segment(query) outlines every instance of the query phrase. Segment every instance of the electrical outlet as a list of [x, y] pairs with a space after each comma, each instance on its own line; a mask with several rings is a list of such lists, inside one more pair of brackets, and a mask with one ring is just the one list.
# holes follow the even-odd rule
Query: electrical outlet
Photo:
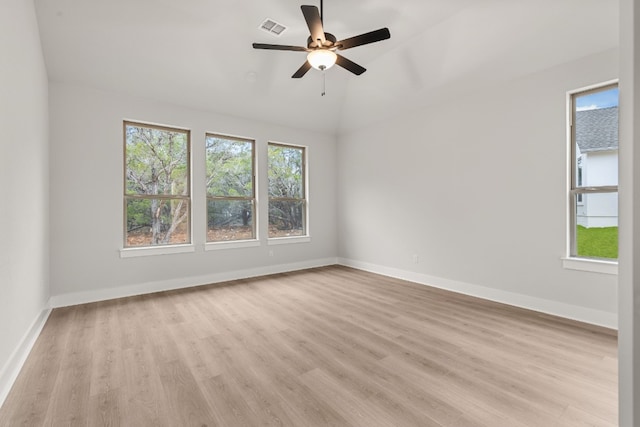
[[269, 257], [273, 257], [274, 256], [274, 252], [273, 250], [269, 250], [268, 255], [269, 253]]
[[413, 254], [413, 262], [414, 264], [418, 264], [419, 262], [419, 258], [418, 254]]

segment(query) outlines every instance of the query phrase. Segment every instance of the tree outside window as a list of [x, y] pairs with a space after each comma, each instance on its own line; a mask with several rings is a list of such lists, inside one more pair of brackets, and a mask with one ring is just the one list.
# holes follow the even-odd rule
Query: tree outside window
[[306, 170], [305, 148], [281, 144], [269, 143], [268, 150], [269, 203], [269, 238], [301, 236], [307, 235], [306, 219], [307, 215], [306, 184]]
[[255, 206], [254, 163], [254, 141], [219, 135], [207, 134], [205, 140], [206, 147], [207, 233], [207, 242], [213, 242], [255, 239]]
[[124, 194], [125, 226], [124, 247], [141, 247], [190, 243], [190, 188], [189, 151], [190, 133], [186, 130], [124, 121], [124, 161], [125, 165]]

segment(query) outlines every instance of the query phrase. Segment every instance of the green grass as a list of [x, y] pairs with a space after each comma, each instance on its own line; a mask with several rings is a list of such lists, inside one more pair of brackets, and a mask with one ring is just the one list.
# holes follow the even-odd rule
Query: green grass
[[618, 259], [618, 227], [586, 228], [582, 226], [577, 226], [577, 256]]

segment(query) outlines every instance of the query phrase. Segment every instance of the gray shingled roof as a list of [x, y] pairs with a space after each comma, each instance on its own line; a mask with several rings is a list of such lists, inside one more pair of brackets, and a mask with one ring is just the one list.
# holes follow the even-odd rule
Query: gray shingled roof
[[618, 106], [612, 107], [580, 111], [576, 111], [576, 141], [582, 153], [597, 151], [614, 150], [618, 149]]

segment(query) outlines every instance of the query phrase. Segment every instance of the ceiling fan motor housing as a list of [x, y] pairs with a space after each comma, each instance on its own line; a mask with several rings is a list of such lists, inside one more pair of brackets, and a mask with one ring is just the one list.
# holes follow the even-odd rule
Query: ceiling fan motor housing
[[313, 40], [311, 36], [308, 37], [307, 42], [307, 46], [309, 49], [324, 48], [330, 48], [334, 46], [337, 40], [335, 36], [333, 34], [329, 33], [325, 33], [324, 32], [325, 40], [324, 44], [320, 45], [319, 45], [317, 40]]

